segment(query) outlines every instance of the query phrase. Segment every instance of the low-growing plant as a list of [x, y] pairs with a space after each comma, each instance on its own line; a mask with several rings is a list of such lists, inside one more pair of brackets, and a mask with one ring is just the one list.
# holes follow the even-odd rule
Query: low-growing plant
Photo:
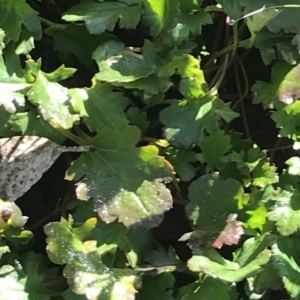
[[300, 183], [300, 101], [299, 71], [300, 29], [300, 1], [162, 0], [0, 0], [0, 295], [0, 299], [47, 299], [131, 300], [300, 299]]

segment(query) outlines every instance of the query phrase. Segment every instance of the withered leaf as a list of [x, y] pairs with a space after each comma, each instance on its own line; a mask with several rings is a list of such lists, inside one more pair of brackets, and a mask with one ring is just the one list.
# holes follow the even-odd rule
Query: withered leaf
[[244, 230], [242, 226], [242, 222], [236, 220], [237, 215], [235, 214], [230, 214], [227, 220], [225, 228], [222, 231], [219, 235], [217, 239], [213, 242], [212, 247], [220, 249], [224, 245], [229, 245], [227, 246], [233, 245], [237, 245], [240, 239], [241, 235], [245, 234], [244, 233]]
[[62, 152], [84, 152], [91, 151], [94, 147], [86, 146], [61, 146], [47, 139], [36, 136], [16, 136], [11, 138], [4, 138], [0, 139], [0, 198], [6, 200], [15, 201], [29, 190], [42, 176], [44, 172], [48, 170]]

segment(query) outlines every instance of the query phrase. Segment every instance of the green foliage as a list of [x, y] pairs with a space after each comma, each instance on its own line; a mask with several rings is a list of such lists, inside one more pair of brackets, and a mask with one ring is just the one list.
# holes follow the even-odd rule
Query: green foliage
[[[12, 190], [10, 199], [0, 199], [0, 299], [85, 300], [123, 300], [264, 299], [300, 299], [299, 231], [300, 227], [300, 159], [300, 97], [299, 74], [300, 1], [269, 1], [133, 0], [84, 0], [78, 1], [0, 0], [0, 138], [3, 143], [15, 136], [34, 136], [36, 143], [44, 137], [62, 146], [83, 145], [92, 152], [62, 155], [33, 187], [33, 174], [38, 168], [39, 176], [52, 164], [54, 159], [44, 168], [51, 155], [42, 150], [38, 161], [37, 144], [29, 146], [18, 142], [11, 148], [1, 144], [0, 191]], [[55, 159], [62, 153], [54, 151]], [[4, 167], [4, 161], [14, 170]]]

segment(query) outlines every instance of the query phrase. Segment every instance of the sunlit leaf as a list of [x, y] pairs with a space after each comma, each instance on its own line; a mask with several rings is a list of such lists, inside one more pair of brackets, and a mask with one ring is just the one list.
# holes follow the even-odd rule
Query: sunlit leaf
[[[112, 300], [124, 299], [133, 300], [136, 293], [135, 287], [138, 278], [135, 270], [125, 269], [115, 269], [107, 267], [102, 261], [96, 247], [96, 241], [91, 240], [83, 242], [83, 240], [93, 229], [96, 224], [95, 218], [90, 218], [80, 227], [72, 228], [73, 223], [71, 218], [69, 221], [63, 219], [59, 222], [51, 223], [45, 226], [45, 231], [48, 237], [47, 240], [48, 245], [47, 249], [50, 259], [57, 264], [66, 264], [63, 273], [75, 293], [81, 295], [85, 295], [87, 299], [96, 300], [100, 297], [103, 299]], [[79, 234], [82, 226], [86, 227], [84, 236]]]
[[298, 190], [291, 191], [281, 190], [283, 191], [277, 190], [271, 198], [274, 202], [274, 204], [269, 212], [267, 216], [269, 220], [274, 221], [278, 230], [280, 234], [285, 236], [293, 233], [300, 228], [300, 207], [298, 201], [300, 195]]
[[[31, 103], [38, 107], [40, 113], [46, 121], [54, 120], [59, 126], [65, 129], [72, 128], [74, 122], [78, 120], [78, 116], [71, 113], [69, 108], [70, 97], [68, 93], [68, 89], [64, 87], [58, 83], [49, 81], [46, 74], [39, 70], [37, 72], [33, 69], [33, 73], [36, 73], [36, 80], [28, 93], [28, 98]], [[64, 69], [59, 70], [64, 78]], [[32, 63], [32, 68], [36, 67]], [[69, 77], [71, 73], [68, 73]]]
[[173, 0], [145, 0], [146, 8], [143, 14], [142, 20], [144, 24], [150, 26], [150, 32], [151, 36], [156, 37], [163, 31], [173, 27], [174, 25], [173, 21], [176, 14], [176, 2]]
[[241, 264], [223, 259], [220, 261], [221, 257], [217, 260], [218, 255], [211, 250], [205, 251], [201, 254], [201, 247], [199, 253], [192, 256], [192, 258], [188, 260], [188, 268], [193, 272], [203, 272], [203, 273], [228, 282], [233, 282], [240, 281], [246, 278], [251, 276], [261, 270], [261, 266], [265, 264], [269, 261], [270, 257], [270, 251], [266, 249], [261, 249], [259, 253], [252, 255], [250, 260], [245, 264]]
[[114, 129], [110, 127], [105, 127], [93, 138], [88, 141], [95, 146], [95, 151], [90, 155], [85, 155], [75, 161], [73, 165], [68, 171], [67, 178], [72, 180], [77, 172], [79, 174], [85, 173], [86, 175], [81, 182], [86, 186], [87, 198], [92, 197], [94, 200], [94, 206], [103, 221], [110, 223], [117, 219], [128, 227], [133, 226], [142, 226], [148, 228], [157, 226], [163, 220], [163, 213], [172, 207], [172, 197], [169, 190], [165, 186], [163, 182], [165, 178], [169, 178], [173, 176], [173, 171], [171, 166], [168, 162], [158, 155], [158, 149], [154, 146], [146, 146], [139, 148], [134, 146], [140, 139], [140, 132], [137, 127], [132, 126], [128, 126], [121, 129]]

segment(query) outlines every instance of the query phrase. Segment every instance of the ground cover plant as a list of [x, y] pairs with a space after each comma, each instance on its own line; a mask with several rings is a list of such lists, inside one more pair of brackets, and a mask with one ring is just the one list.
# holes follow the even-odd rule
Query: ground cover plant
[[300, 42], [300, 1], [270, 0], [266, 1], [226, 0], [213, 1], [185, 0], [0, 0], [0, 289], [0, 299], [111, 300], [276, 299], [300, 299], [300, 158], [300, 74], [299, 58]]

